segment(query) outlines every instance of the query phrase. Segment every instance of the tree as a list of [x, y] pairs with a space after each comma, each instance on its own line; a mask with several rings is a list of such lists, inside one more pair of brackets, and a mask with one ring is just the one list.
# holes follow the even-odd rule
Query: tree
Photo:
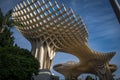
[[[13, 25], [14, 23], [11, 18], [12, 10], [8, 11], [6, 15], [4, 16], [0, 8], [0, 80], [30, 80], [31, 77], [33, 73], [36, 74], [37, 74], [37, 73], [39, 69], [39, 63], [31, 54], [31, 52], [27, 51], [29, 50], [18, 48], [20, 47], [14, 46], [14, 37], [12, 35], [12, 31], [11, 33], [10, 29]], [[20, 25], [17, 23], [16, 23], [16, 24]]]
[[13, 26], [14, 23], [11, 17], [12, 13], [12, 10], [9, 10], [4, 16], [2, 11], [0, 7], [0, 34], [4, 32], [5, 29], [9, 27], [13, 27], [14, 25]]
[[9, 30], [11, 29], [5, 28], [4, 32], [0, 34], [0, 47], [9, 47], [14, 45], [14, 37], [12, 35], [13, 33]]
[[10, 46], [8, 47], [13, 46], [14, 42], [14, 37], [12, 36], [12, 32], [10, 30], [11, 26], [12, 28], [14, 23], [11, 17], [12, 15], [12, 10], [10, 10], [4, 15], [0, 7], [0, 47], [3, 47]]
[[93, 80], [91, 76], [87, 76], [85, 80]]
[[19, 47], [2, 47], [4, 48], [0, 48], [0, 80], [30, 80], [31, 76], [32, 78], [33, 73], [36, 74], [37, 74], [37, 73], [39, 69], [39, 63], [31, 54], [28, 50], [17, 48]]

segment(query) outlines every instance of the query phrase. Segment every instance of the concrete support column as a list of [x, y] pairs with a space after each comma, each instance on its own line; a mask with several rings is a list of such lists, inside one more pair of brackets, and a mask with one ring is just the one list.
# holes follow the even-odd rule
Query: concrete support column
[[31, 46], [32, 46], [31, 52], [33, 56], [35, 55], [36, 47], [36, 42], [33, 40], [29, 41], [31, 42]]
[[32, 46], [32, 55], [36, 57], [34, 58], [37, 58], [40, 64], [40, 69], [50, 69], [51, 67], [52, 61], [55, 55], [56, 49], [53, 44], [53, 46], [50, 46], [48, 42], [46, 41], [42, 41], [39, 39], [34, 39], [36, 40], [32, 40], [30, 41]]

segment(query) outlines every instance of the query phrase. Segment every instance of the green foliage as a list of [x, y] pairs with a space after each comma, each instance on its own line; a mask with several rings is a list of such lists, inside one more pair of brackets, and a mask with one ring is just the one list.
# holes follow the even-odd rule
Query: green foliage
[[5, 28], [4, 32], [0, 34], [0, 47], [8, 47], [13, 46], [14, 42], [14, 37], [12, 36], [12, 32], [10, 32], [10, 29], [6, 28]]
[[91, 76], [87, 76], [85, 80], [93, 80]]
[[22, 49], [18, 47], [13, 45], [14, 43], [14, 37], [12, 35], [12, 31], [11, 33], [10, 29], [13, 25], [14, 23], [11, 18], [12, 10], [8, 11], [4, 16], [1, 10], [0, 8], [0, 80], [30, 80], [31, 77], [33, 73], [36, 74], [37, 74], [37, 73], [39, 69], [39, 63], [31, 54], [28, 50]]
[[12, 13], [12, 10], [10, 10], [4, 15], [0, 7], [0, 47], [5, 47], [9, 46], [7, 47], [13, 46], [14, 42], [14, 37], [12, 36], [12, 32], [10, 31], [10, 27], [14, 26], [13, 25], [13, 21], [11, 17]]
[[4, 15], [0, 7], [0, 33], [3, 33], [5, 29], [6, 28], [15, 26], [14, 25], [14, 23], [11, 17], [12, 15], [12, 10], [10, 10]]
[[36, 74], [37, 73], [39, 68], [39, 64], [37, 60], [31, 55], [29, 54], [31, 54], [28, 50], [22, 49], [15, 47], [3, 47], [5, 48], [0, 48], [0, 80], [30, 80], [31, 77], [34, 72]]
[[3, 21], [3, 17], [4, 19], [3, 13], [0, 7], [0, 25], [2, 28]]

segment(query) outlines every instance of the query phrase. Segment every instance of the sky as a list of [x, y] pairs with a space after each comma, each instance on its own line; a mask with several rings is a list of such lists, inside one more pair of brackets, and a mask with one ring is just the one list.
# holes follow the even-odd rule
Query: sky
[[[72, 8], [75, 12], [75, 13], [80, 15], [82, 18], [87, 27], [88, 32], [89, 34], [88, 43], [90, 48], [99, 52], [106, 52], [115, 51], [116, 53], [116, 54], [110, 62], [110, 63], [115, 64], [118, 66], [118, 70], [114, 73], [118, 78], [120, 75], [120, 24], [118, 22], [114, 12], [109, 1], [110, 0], [56, 0], [60, 3], [64, 3], [67, 8]], [[29, 50], [31, 50], [31, 44], [15, 29], [17, 28], [12, 28], [12, 31], [15, 33], [13, 34], [15, 37], [15, 43], [17, 43], [20, 47], [25, 48]], [[52, 65], [60, 63], [63, 63], [67, 61], [80, 61], [74, 56], [69, 54], [58, 52], [55, 57]], [[14, 8], [15, 5], [21, 1], [22, 0], [0, 0], [0, 9], [1, 7], [4, 13], [5, 13], [10, 9]], [[52, 70], [55, 74], [59, 75], [59, 74]], [[120, 0], [118, 0], [119, 1], [120, 3]]]

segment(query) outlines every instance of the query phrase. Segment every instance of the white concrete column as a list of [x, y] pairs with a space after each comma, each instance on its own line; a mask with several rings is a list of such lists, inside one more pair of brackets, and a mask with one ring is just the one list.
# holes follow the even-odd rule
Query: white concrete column
[[39, 41], [41, 40], [37, 40], [33, 42], [32, 43], [32, 48], [33, 52], [32, 50], [33, 53], [31, 54], [36, 54], [34, 55], [36, 59], [37, 58], [40, 64], [40, 69], [50, 69], [53, 58], [54, 58], [56, 49], [55, 50], [54, 46], [50, 46], [49, 43], [48, 45], [46, 41], [46, 43], [44, 42]]
[[31, 52], [34, 57], [36, 49], [36, 44], [34, 40], [32, 40], [31, 43], [32, 47]]

